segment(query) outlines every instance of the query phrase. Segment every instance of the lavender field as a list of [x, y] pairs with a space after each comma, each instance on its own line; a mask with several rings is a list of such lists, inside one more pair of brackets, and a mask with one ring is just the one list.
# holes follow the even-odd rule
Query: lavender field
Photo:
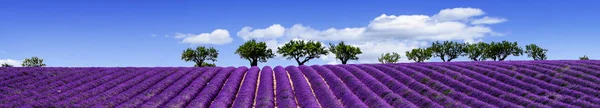
[[549, 107], [567, 107], [600, 108], [600, 61], [590, 60], [571, 61], [525, 61], [479, 62], [421, 63], [334, 65], [255, 67], [215, 67], [193, 68], [181, 67], [141, 68], [66, 68], [56, 67], [34, 68], [0, 68], [0, 107], [161, 107], [212, 107], [216, 108], [229, 107], [239, 108], [258, 107], [262, 108], [276, 107], [285, 108], [296, 107], [311, 108], [315, 107], [334, 108], [347, 107], [354, 108], [369, 107], [374, 108], [405, 107], [409, 108], [420, 107], [483, 107], [487, 108], [502, 107], [534, 107], [538, 108]]

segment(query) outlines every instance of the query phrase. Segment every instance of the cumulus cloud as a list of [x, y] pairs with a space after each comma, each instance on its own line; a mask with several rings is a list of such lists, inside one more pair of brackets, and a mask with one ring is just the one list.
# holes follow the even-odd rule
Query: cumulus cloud
[[199, 44], [210, 44], [221, 45], [231, 43], [233, 39], [231, 38], [229, 33], [227, 30], [221, 29], [217, 29], [210, 33], [193, 34], [189, 33], [188, 34], [180, 33], [176, 33], [174, 37], [174, 38], [179, 39], [181, 39], [180, 43]]
[[4, 64], [5, 63], [15, 66], [20, 66], [22, 61], [10, 59], [3, 59], [5, 60], [0, 60], [0, 64]]
[[480, 24], [494, 24], [501, 23], [507, 21], [507, 19], [503, 18], [497, 18], [485, 16], [486, 17], [480, 18], [482, 19], [477, 19], [471, 22], [471, 24], [475, 24], [473, 25]]
[[[359, 55], [359, 63], [371, 63], [378, 62], [377, 59], [382, 53], [393, 52], [397, 52], [403, 55], [402, 61], [407, 61], [404, 52], [414, 48], [427, 46], [431, 41], [444, 40], [450, 40], [467, 42], [471, 43], [481, 41], [486, 36], [501, 34], [493, 31], [490, 27], [482, 24], [494, 24], [501, 23], [508, 20], [503, 18], [487, 17], [479, 18], [486, 13], [480, 9], [474, 8], [452, 8], [450, 9], [444, 9], [433, 15], [391, 15], [383, 14], [374, 18], [369, 24], [361, 27], [331, 28], [321, 30], [300, 24], [296, 24], [288, 28], [278, 29], [284, 31], [283, 35], [271, 35], [265, 35], [269, 33], [263, 33], [271, 29], [278, 28], [282, 25], [276, 24], [264, 29], [253, 29], [249, 27], [245, 27], [237, 33], [244, 39], [249, 38], [267, 40], [269, 48], [276, 48], [293, 39], [312, 40], [317, 40], [326, 43], [344, 41], [348, 44], [361, 48], [363, 54]], [[332, 55], [328, 55], [320, 59], [326, 62], [332, 64], [339, 63]]]
[[284, 27], [279, 24], [275, 24], [265, 29], [254, 29], [251, 27], [247, 27], [249, 26], [244, 27], [238, 32], [237, 33], [238, 36], [245, 40], [256, 39], [272, 39], [280, 37], [284, 35], [285, 29]]

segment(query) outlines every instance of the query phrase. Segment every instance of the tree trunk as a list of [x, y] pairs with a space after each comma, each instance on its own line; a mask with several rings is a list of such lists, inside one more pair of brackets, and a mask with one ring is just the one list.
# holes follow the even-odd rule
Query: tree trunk
[[257, 62], [259, 61], [256, 60], [252, 60], [251, 62], [251, 66], [257, 66]]
[[342, 62], [342, 64], [347, 64], [347, 61], [349, 60], [341, 60]]

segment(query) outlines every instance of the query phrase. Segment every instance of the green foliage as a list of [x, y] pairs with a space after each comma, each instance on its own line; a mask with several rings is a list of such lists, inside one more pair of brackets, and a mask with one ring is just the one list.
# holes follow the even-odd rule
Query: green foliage
[[287, 43], [283, 46], [278, 48], [277, 52], [281, 54], [289, 60], [290, 59], [294, 59], [297, 61], [298, 65], [302, 65], [312, 59], [316, 58], [320, 58], [321, 55], [325, 55], [329, 53], [328, 52], [325, 48], [326, 47], [322, 46], [320, 42], [314, 41], [310, 41], [306, 42], [302, 40], [291, 40], [291, 41]]
[[346, 64], [348, 60], [358, 60], [357, 54], [362, 54], [360, 48], [344, 44], [343, 40], [342, 42], [338, 43], [338, 45], [334, 45], [330, 43], [330, 46], [329, 51], [334, 54], [335, 54], [336, 58], [340, 60], [343, 63], [341, 64]]
[[440, 59], [444, 62], [449, 62], [452, 60], [457, 58], [463, 54], [464, 46], [466, 45], [457, 42], [449, 41], [445, 41], [442, 43], [441, 43], [438, 41], [434, 42], [433, 42], [430, 48], [434, 57], [440, 57]]
[[191, 62], [189, 61], [195, 62], [195, 66], [199, 67], [203, 67], [208, 65], [205, 65], [209, 63], [205, 63], [205, 61], [209, 60], [215, 62], [213, 61], [217, 61], [218, 53], [219, 55], [218, 50], [212, 47], [208, 48], [203, 46], [198, 46], [195, 50], [191, 48], [187, 48], [187, 49], [183, 51], [181, 59], [187, 62]]
[[417, 49], [412, 49], [412, 51], [408, 51], [407, 50], [406, 55], [409, 61], [410, 60], [414, 60], [416, 62], [422, 62], [431, 58], [432, 57], [432, 53], [431, 49], [427, 48], [428, 49], [420, 48], [415, 48]]
[[14, 66], [7, 63], [3, 63], [3, 65], [2, 63], [0, 67], [12, 67]]
[[530, 57], [533, 58], [535, 60], [545, 60], [547, 59], [546, 52], [549, 50], [545, 49], [544, 49], [534, 44], [529, 44], [531, 45], [526, 45], [526, 49], [525, 53], [527, 53], [529, 58]]
[[387, 53], [380, 55], [382, 56], [378, 58], [378, 61], [382, 63], [396, 63], [401, 57], [398, 53], [394, 52], [392, 53]]
[[31, 58], [27, 58], [23, 61], [22, 66], [25, 67], [42, 67], [47, 65], [43, 63], [43, 59], [41, 59], [37, 57], [33, 57]]
[[488, 48], [490, 45], [486, 43], [482, 42], [478, 42], [480, 43], [466, 44], [463, 50], [466, 56], [468, 56], [468, 58], [474, 61], [482, 61], [486, 59], [486, 58], [485, 54], [488, 49]]
[[241, 58], [249, 60], [251, 66], [257, 66], [258, 62], [267, 62], [267, 59], [274, 58], [275, 56], [272, 50], [267, 48], [267, 46], [265, 42], [256, 42], [256, 40], [249, 40], [242, 45], [236, 50], [235, 54], [238, 54], [240, 57]]
[[588, 56], [584, 55], [584, 56], [578, 58], [581, 60], [589, 60]]
[[486, 49], [486, 57], [489, 58], [493, 59], [495, 61], [497, 60], [502, 61], [507, 57], [511, 55], [515, 56], [519, 56], [522, 55], [523, 51], [522, 48], [518, 47], [518, 46], [517, 42], [513, 42], [503, 41], [501, 42], [491, 42], [490, 46], [489, 46], [487, 51]]
[[[215, 67], [216, 65], [214, 63], [210, 63], [204, 62], [202, 64], [202, 67]], [[201, 66], [198, 66], [198, 64], [193, 65], [196, 67], [201, 67]]]

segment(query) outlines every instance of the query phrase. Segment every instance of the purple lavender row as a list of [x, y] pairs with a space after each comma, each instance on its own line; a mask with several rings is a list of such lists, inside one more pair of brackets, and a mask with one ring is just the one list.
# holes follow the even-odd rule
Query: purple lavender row
[[266, 66], [261, 70], [260, 75], [258, 89], [255, 101], [255, 105], [254, 107], [266, 108], [270, 108], [274, 107], [274, 93], [273, 72], [271, 67], [270, 66]]
[[328, 86], [320, 75], [313, 69], [307, 66], [301, 65], [299, 67], [305, 75], [309, 82], [310, 82], [311, 86], [314, 91], [316, 97], [323, 108], [338, 108], [343, 107], [343, 106], [333, 93], [332, 90], [327, 87]]
[[[594, 79], [600, 78], [600, 72], [598, 72], [600, 69], [600, 67], [592, 65], [591, 65], [584, 67], [585, 64], [582, 64], [578, 62], [539, 62], [539, 63], [552, 65], [555, 66], [568, 67], [568, 69], [571, 69], [581, 72], [583, 72], [574, 76], [578, 77], [585, 76], [596, 78]], [[589, 75], [591, 76], [588, 76]]]
[[[382, 68], [381, 70], [371, 67], [363, 65], [340, 65], [340, 66], [345, 68], [345, 69], [353, 71], [353, 74], [357, 74], [355, 75], [365, 81], [362, 82], [372, 82], [376, 84], [374, 80], [378, 80], [380, 82], [385, 85], [391, 90], [395, 92], [396, 94], [400, 95], [411, 102], [412, 103], [420, 107], [444, 107], [424, 96], [429, 92], [420, 92], [424, 94], [420, 95], [419, 96], [419, 92], [414, 91], [385, 73], [382, 71], [393, 71], [393, 69], [389, 68]], [[376, 86], [370, 86], [373, 90], [374, 91], [378, 91], [382, 89], [384, 90], [387, 88], [382, 86], [378, 86], [374, 85]], [[370, 76], [374, 78], [370, 81], [368, 76]]]
[[[402, 73], [406, 71], [404, 70], [397, 70], [391, 67], [388, 67], [384, 65], [365, 65], [367, 66], [371, 66], [373, 67], [381, 70], [388, 75], [391, 76], [398, 81], [401, 82], [410, 88], [417, 92], [418, 92], [424, 96], [425, 96], [437, 103], [437, 104], [445, 106], [457, 106], [461, 105], [460, 103], [447, 96], [443, 95], [439, 91], [439, 87], [436, 91], [436, 88], [431, 88], [421, 82], [417, 81], [418, 80], [422, 81], [423, 79], [417, 78], [413, 78], [409, 77], [411, 76], [415, 77], [416, 73], [412, 73], [410, 74], [406, 73]], [[420, 77], [422, 76], [417, 76]]]
[[[145, 72], [145, 74], [138, 76], [124, 83], [117, 85], [117, 86], [110, 89], [94, 96], [93, 97], [85, 98], [81, 98], [85, 100], [80, 101], [73, 105], [73, 106], [80, 107], [90, 107], [91, 104], [102, 102], [100, 101], [105, 100], [112, 96], [114, 96], [123, 91], [124, 91], [145, 80], [151, 79], [153, 75], [154, 76], [160, 76], [160, 74], [159, 72], [163, 70], [152, 70], [148, 72]], [[166, 74], [163, 75], [166, 77]]]
[[[559, 77], [562, 77], [567, 81], [586, 87], [594, 89], [600, 90], [600, 79], [598, 79], [590, 75], [586, 74], [582, 72], [570, 70], [569, 67], [563, 68], [555, 66], [551, 66], [551, 65], [536, 63], [538, 64], [531, 64], [539, 67], [545, 68], [549, 70], [556, 70], [556, 72], [563, 74], [567, 74], [565, 75], [559, 75]], [[531, 63], [528, 63], [526, 64], [530, 64]]]
[[[315, 65], [310, 67], [313, 69], [322, 76], [325, 81], [329, 86], [329, 87], [337, 98], [338, 98], [345, 107], [356, 108], [376, 107], [378, 108], [387, 107], [393, 107], [388, 104], [382, 99], [375, 96], [371, 96], [371, 98], [362, 96], [360, 99], [349, 88], [330, 70], [324, 67]], [[368, 105], [366, 104], [362, 101], [360, 100], [365, 100]], [[404, 105], [407, 107], [410, 105]]]
[[297, 67], [293, 66], [287, 66], [286, 69], [290, 75], [290, 78], [293, 84], [293, 88], [295, 93], [296, 99], [298, 103], [298, 106], [304, 108], [311, 108], [320, 107], [318, 102], [309, 85], [303, 73]]
[[231, 105], [237, 93], [244, 75], [248, 69], [247, 67], [238, 67], [229, 77], [227, 81], [216, 97], [212, 103], [210, 107], [212, 108], [216, 108], [231, 107]]
[[[18, 88], [22, 87], [29, 84], [34, 83], [37, 81], [39, 81], [47, 78], [53, 75], [59, 73], [55, 70], [51, 69], [45, 69], [43, 70], [33, 70], [33, 72], [23, 72], [27, 78], [24, 80], [19, 81], [11, 83], [6, 84], [7, 87]], [[4, 83], [2, 82], [0, 82], [0, 83]]]
[[[574, 98], [579, 98], [583, 96], [585, 97], [586, 95], [578, 91], [571, 90], [561, 87], [555, 87], [546, 85], [542, 85], [540, 84], [545, 84], [544, 82], [540, 83], [538, 82], [534, 82], [533, 85], [521, 85], [516, 87], [522, 88], [529, 91], [535, 91], [533, 92], [539, 95], [549, 95], [547, 90], [551, 91], [555, 91], [561, 94], [564, 94], [568, 96], [563, 98], [560, 98], [556, 99], [566, 103], [580, 105], [590, 105], [590, 103], [589, 102], [594, 102], [598, 101], [598, 99], [590, 98], [583, 98], [587, 100], [583, 101], [579, 100], [575, 100]], [[554, 82], [556, 86], [556, 81], [560, 79], [552, 78], [544, 74], [540, 74], [527, 68], [516, 68], [516, 71], [519, 71], [528, 75], [530, 75], [526, 77], [535, 77], [546, 82], [552, 83]], [[498, 72], [502, 72], [506, 74], [511, 74], [511, 71], [506, 70], [506, 69], [494, 67], [493, 66], [481, 65], [482, 67], [491, 68], [495, 68], [501, 70]], [[543, 89], [537, 88], [537, 86], [542, 87], [543, 87]], [[549, 98], [553, 97], [557, 97], [555, 96], [548, 96]], [[522, 75], [520, 78], [515, 78], [518, 79], [522, 79]], [[499, 63], [498, 63], [497, 65], [503, 65]], [[590, 101], [588, 102], [584, 102], [586, 101]], [[510, 79], [513, 80], [515, 79]]]
[[158, 95], [163, 92], [166, 88], [172, 85], [179, 79], [190, 72], [189, 70], [180, 70], [175, 73], [175, 74], [168, 77], [164, 79], [158, 83], [154, 85], [150, 88], [132, 98], [125, 102], [117, 106], [118, 107], [124, 107], [128, 108], [135, 107], [140, 107], [140, 104], [142, 104], [151, 98]]
[[[211, 80], [197, 96], [195, 96], [195, 99], [190, 102], [191, 103], [186, 106], [188, 107], [193, 107], [206, 108], [210, 106], [211, 102], [217, 95], [227, 79], [233, 70], [228, 70], [230, 71], [221, 71], [214, 77]], [[235, 69], [238, 70], [240, 69]]]
[[17, 95], [17, 94], [10, 95], [10, 97], [2, 97], [4, 98], [0, 99], [0, 103], [3, 103], [16, 100], [17, 99], [24, 97], [28, 97], [34, 95], [32, 94], [36, 94], [38, 89], [42, 87], [48, 87], [48, 85], [54, 85], [58, 84], [60, 79], [65, 79], [70, 76], [75, 76], [72, 74], [79, 73], [79, 71], [69, 71], [67, 72], [71, 74], [61, 74], [58, 76], [47, 79], [31, 84], [30, 84], [23, 87], [21, 88], [26, 89], [28, 90], [23, 93]]
[[185, 75], [172, 85], [167, 88], [162, 92], [158, 95], [155, 96], [151, 98], [143, 104], [142, 103], [141, 107], [160, 107], [158, 106], [163, 105], [167, 102], [172, 98], [174, 97], [182, 90], [191, 83], [191, 81], [199, 76], [206, 68], [186, 68], [182, 70], [185, 71], [190, 71], [189, 73]]
[[274, 68], [275, 76], [276, 82], [277, 80], [276, 87], [276, 99], [277, 107], [282, 108], [296, 108], [297, 106], [295, 98], [293, 89], [292, 88], [290, 80], [286, 71], [282, 66], [278, 66]]
[[258, 77], [260, 68], [255, 66], [249, 69], [244, 78], [242, 84], [232, 105], [232, 107], [237, 108], [248, 108], [252, 107], [253, 102], [257, 85]]
[[215, 68], [210, 68], [199, 77], [198, 77], [189, 85], [175, 97], [168, 102], [162, 107], [185, 107], [191, 100], [195, 98], [195, 97], [207, 84], [217, 73], [222, 72], [230, 71], [234, 69], [233, 67], [224, 68], [218, 67], [213, 67]]
[[[96, 108], [114, 107], [120, 104], [121, 103], [126, 101], [132, 97], [142, 92], [148, 88], [158, 83], [162, 80], [170, 76], [172, 76], [176, 73], [175, 71], [170, 69], [166, 69], [164, 72], [160, 72], [158, 75], [154, 75], [154, 76], [126, 90], [127, 91], [120, 92], [116, 90], [116, 91], [109, 92], [110, 95], [106, 95], [106, 97], [99, 97], [103, 99], [100, 102], [92, 103], [89, 105]], [[113, 94], [117, 94], [116, 95], [112, 95]]]
[[[499, 98], [509, 102], [528, 107], [549, 107], [538, 103], [533, 102], [525, 98], [522, 98], [513, 94], [507, 93], [497, 88], [495, 88], [491, 85], [485, 84], [466, 77], [460, 82], [449, 77], [438, 73], [430, 69], [421, 66], [433, 67], [432, 65], [426, 64], [417, 66], [413, 65], [406, 65], [406, 67], [411, 68], [415, 70], [419, 70], [419, 72], [424, 74], [435, 80], [441, 81], [445, 85], [440, 85], [444, 87], [452, 86], [454, 88], [446, 89], [449, 90], [453, 89], [462, 92], [454, 94], [453, 95], [454, 91], [446, 94], [460, 101], [463, 97], [467, 97], [464, 93], [475, 94], [470, 96], [479, 96], [475, 97], [483, 100], [489, 100]], [[451, 73], [453, 71], [446, 71], [447, 73]], [[482, 107], [480, 106], [473, 106], [476, 107]]]
[[[538, 96], [533, 93], [504, 83], [494, 80], [482, 75], [467, 69], [452, 65], [436, 65], [438, 71], [441, 71], [448, 76], [453, 77], [457, 80], [463, 82], [467, 83], [468, 82], [472, 82], [476, 80], [480, 82], [485, 83], [498, 89], [507, 92], [523, 97], [529, 97], [531, 98], [526, 98], [535, 102], [540, 103], [545, 103], [545, 105], [548, 105], [554, 107], [570, 107], [570, 105], [565, 104], [561, 102], [554, 101], [547, 98]], [[479, 89], [487, 89], [485, 88], [476, 88]], [[517, 100], [515, 99], [507, 99], [510, 100]], [[459, 75], [462, 73], [464, 75]], [[468, 76], [471, 75], [471, 77]], [[494, 93], [496, 92], [491, 92]]]
[[[506, 77], [504, 74], [508, 74], [511, 72], [507, 70], [502, 68], [492, 67], [487, 66], [484, 64], [485, 65], [480, 65], [481, 67], [471, 67], [471, 68], [478, 69], [487, 68], [492, 68], [497, 70], [503, 74], [496, 75], [496, 77], [492, 77], [497, 80], [523, 89], [531, 92], [537, 95], [548, 96], [550, 99], [549, 93], [550, 93], [547, 89], [547, 87], [542, 88], [540, 88], [544, 86], [539, 86], [539, 87], [534, 84], [529, 83], [525, 83], [515, 78]], [[569, 103], [573, 103], [580, 106], [584, 107], [588, 106], [586, 107], [594, 106], [594, 105], [588, 102], [582, 101], [581, 100], [573, 101], [573, 98], [569, 97], [566, 97], [562, 99], [558, 99], [562, 102]], [[584, 95], [575, 95], [577, 98]], [[484, 69], [481, 71], [490, 71]], [[518, 68], [517, 70], [521, 69], [525, 69], [523, 68]], [[569, 94], [573, 95], [573, 93], [566, 93]], [[544, 75], [542, 74], [537, 74], [540, 75]], [[578, 92], [573, 92], [576, 93]]]
[[40, 100], [37, 102], [45, 103], [48, 105], [56, 106], [60, 106], [59, 103], [55, 103], [70, 97], [79, 93], [81, 93], [92, 89], [107, 82], [109, 82], [119, 78], [121, 76], [127, 75], [126, 73], [120, 72], [119, 71], [115, 69], [112, 69], [108, 71], [111, 72], [111, 70], [113, 74], [107, 75], [100, 78], [86, 83], [77, 87], [61, 93], [57, 95], [50, 96], [41, 100]]
[[[566, 86], [574, 90], [575, 90], [579, 91], [588, 95], [600, 96], [600, 87], [596, 82], [591, 82], [587, 79], [581, 79], [574, 77], [570, 76], [566, 76], [561, 74], [562, 75], [556, 76], [563, 79], [564, 79], [564, 81], [557, 78], [552, 78], [555, 80], [550, 82], [556, 85]], [[545, 67], [540, 65], [540, 67], [546, 68], [554, 70], [554, 69], [551, 68], [556, 68], [554, 67]], [[565, 70], [560, 73], [564, 72], [568, 72], [571, 70]]]
[[[109, 82], [107, 82], [94, 88], [84, 92], [80, 92], [78, 95], [72, 96], [57, 103], [61, 106], [72, 105], [76, 103], [85, 99], [89, 98], [106, 91], [111, 89], [114, 87], [118, 86], [118, 85], [131, 80], [137, 77], [139, 77], [143, 78], [149, 76], [154, 75], [154, 73], [148, 72], [139, 71], [135, 71], [135, 72], [128, 73], [128, 74], [115, 79]], [[126, 73], [121, 71], [124, 71], [122, 70], [119, 72]]]
[[68, 82], [70, 81], [63, 81], [68, 83], [59, 87], [54, 88], [40, 93], [41, 94], [34, 94], [34, 95], [23, 102], [19, 102], [17, 103], [22, 103], [40, 105], [46, 105], [50, 103], [44, 103], [39, 101], [42, 99], [48, 98], [48, 96], [55, 96], [64, 92], [67, 92], [71, 90], [84, 84], [94, 80], [108, 75], [115, 74], [115, 72], [111, 71], [107, 71], [109, 72], [102, 70], [96, 72], [99, 74], [93, 74], [95, 75], [85, 77], [76, 81]]

